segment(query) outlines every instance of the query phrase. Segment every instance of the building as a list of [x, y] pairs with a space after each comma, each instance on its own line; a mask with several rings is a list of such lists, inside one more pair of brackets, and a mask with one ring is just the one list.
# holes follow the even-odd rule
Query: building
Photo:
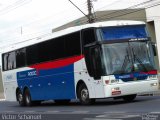
[[[125, 10], [120, 10], [116, 11], [118, 10], [104, 11], [99, 11], [95, 13], [96, 19], [97, 17], [96, 21], [98, 22], [112, 20], [132, 20], [145, 21], [146, 23], [146, 14], [145, 9], [129, 9], [127, 10], [123, 9]], [[52, 32], [54, 32], [65, 29], [66, 28], [80, 25], [87, 24], [88, 22], [87, 18], [85, 17], [81, 17], [83, 18], [80, 18], [71, 22], [61, 26], [52, 30]]]
[[156, 42], [157, 48], [157, 54], [158, 54], [156, 58], [157, 60], [157, 64], [159, 67], [159, 71], [160, 69], [160, 33], [159, 35], [160, 27], [160, 13], [157, 11], [160, 11], [160, 5], [158, 4], [153, 7], [147, 8], [146, 10], [146, 14], [147, 22], [146, 20], [149, 30], [151, 31], [149, 31], [151, 35], [153, 41]]
[[4, 92], [2, 80], [1, 67], [0, 68], [0, 99], [4, 98], [3, 92]]

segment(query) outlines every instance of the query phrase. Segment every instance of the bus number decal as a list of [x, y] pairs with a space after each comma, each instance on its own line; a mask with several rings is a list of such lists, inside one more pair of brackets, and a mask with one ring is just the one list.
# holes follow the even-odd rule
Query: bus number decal
[[32, 72], [28, 72], [28, 76], [31, 77], [32, 76], [36, 76], [37, 75], [37, 71], [30, 71]]

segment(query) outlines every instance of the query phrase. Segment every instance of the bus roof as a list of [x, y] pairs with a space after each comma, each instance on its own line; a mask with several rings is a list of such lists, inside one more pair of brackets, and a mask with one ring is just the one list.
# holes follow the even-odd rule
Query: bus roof
[[54, 33], [49, 34], [46, 36], [39, 36], [32, 39], [27, 39], [23, 41], [18, 43], [14, 43], [10, 45], [4, 47], [1, 52], [3, 53], [11, 51], [22, 48], [28, 46], [38, 43], [54, 38], [55, 38], [68, 34], [79, 31], [83, 29], [94, 27], [94, 28], [112, 26], [119, 26], [132, 25], [136, 25], [145, 24], [145, 22], [141, 21], [124, 20], [116, 20], [114, 21], [110, 21], [100, 22], [89, 24], [82, 25], [74, 27], [72, 27], [56, 32], [52, 32]]
[[144, 24], [146, 23], [142, 21], [138, 21], [124, 20], [118, 20], [116, 21], [110, 21], [100, 22], [89, 24], [82, 25], [74, 27], [70, 27], [60, 31], [56, 32], [53, 33], [53, 37], [57, 37], [57, 35], [59, 36], [71, 33], [84, 29], [94, 27], [96, 28], [101, 27], [117, 26], [134, 25], [137, 25]]

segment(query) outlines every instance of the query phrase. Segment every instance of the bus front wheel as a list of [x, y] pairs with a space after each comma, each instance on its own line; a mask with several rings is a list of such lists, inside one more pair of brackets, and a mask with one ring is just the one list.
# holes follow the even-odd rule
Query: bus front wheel
[[89, 105], [94, 103], [95, 101], [95, 99], [90, 99], [89, 96], [89, 92], [85, 84], [81, 84], [78, 90], [78, 94], [80, 102], [82, 105]]
[[131, 95], [127, 95], [122, 97], [125, 102], [131, 102], [135, 99], [137, 95], [135, 94]]

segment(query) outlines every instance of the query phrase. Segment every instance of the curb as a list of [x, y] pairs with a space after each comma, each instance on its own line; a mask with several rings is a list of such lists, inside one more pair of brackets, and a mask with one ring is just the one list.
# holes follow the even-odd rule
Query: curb
[[0, 101], [5, 101], [5, 99], [0, 99]]

